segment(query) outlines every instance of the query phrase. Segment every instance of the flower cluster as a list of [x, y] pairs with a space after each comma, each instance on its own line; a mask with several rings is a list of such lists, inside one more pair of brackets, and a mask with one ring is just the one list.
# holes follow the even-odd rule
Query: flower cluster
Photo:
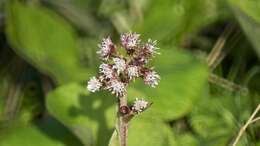
[[150, 102], [148, 102], [143, 99], [139, 99], [137, 97], [132, 107], [132, 110], [137, 113], [138, 113], [138, 114], [142, 112], [148, 107], [149, 103]]
[[[97, 53], [103, 62], [99, 67], [99, 72], [98, 76], [91, 78], [88, 82], [87, 88], [90, 92], [94, 92], [98, 91], [102, 89], [107, 90], [118, 97], [125, 96], [127, 87], [130, 82], [139, 77], [143, 78], [146, 85], [153, 87], [157, 86], [160, 79], [160, 76], [155, 72], [153, 68], [148, 66], [149, 61], [154, 55], [159, 54], [156, 46], [157, 42], [150, 39], [145, 43], [141, 43], [140, 35], [136, 33], [125, 33], [120, 36], [121, 45], [125, 50], [127, 55], [125, 56], [121, 55], [118, 50], [116, 46], [109, 37], [103, 39], [100, 45], [98, 45], [100, 49]], [[148, 102], [142, 100], [134, 104], [134, 109], [137, 113], [141, 111], [147, 106]]]

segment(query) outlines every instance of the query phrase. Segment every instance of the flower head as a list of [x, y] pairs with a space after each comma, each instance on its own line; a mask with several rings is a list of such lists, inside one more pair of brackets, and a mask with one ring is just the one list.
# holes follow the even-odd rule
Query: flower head
[[145, 72], [144, 76], [144, 80], [145, 84], [150, 85], [150, 86], [155, 88], [156, 84], [157, 86], [160, 79], [160, 76], [154, 71], [148, 71], [146, 72]]
[[[117, 50], [115, 45], [109, 37], [103, 38], [101, 43], [98, 45], [100, 49], [97, 53], [102, 61], [101, 65], [99, 67], [99, 73], [97, 77], [94, 77], [89, 80], [87, 87], [89, 91], [93, 92], [97, 91], [101, 89], [110, 91], [110, 92], [118, 97], [125, 96], [126, 92], [126, 88], [131, 81], [139, 77], [143, 77], [145, 84], [155, 87], [160, 79], [159, 75], [154, 71], [148, 67], [147, 62], [156, 54], [158, 54], [157, 50], [159, 49], [156, 46], [157, 42], [150, 39], [145, 44], [141, 43], [140, 34], [129, 32], [131, 33], [125, 33], [120, 36], [121, 45], [126, 51], [126, 57]], [[134, 109], [139, 112], [147, 106], [147, 102], [143, 100], [139, 100], [135, 102]]]
[[108, 85], [106, 89], [107, 89], [113, 93], [111, 94], [114, 94], [119, 97], [120, 97], [124, 96], [126, 92], [126, 88], [124, 84], [124, 83], [121, 82], [116, 79], [112, 79], [112, 80], [108, 82]]
[[138, 66], [130, 65], [127, 67], [127, 74], [130, 80], [131, 80], [136, 77], [139, 77], [139, 67]]
[[116, 69], [118, 74], [119, 74], [119, 73], [124, 71], [126, 67], [126, 63], [124, 59], [120, 58], [113, 58], [113, 60], [115, 64], [113, 65], [113, 69]]
[[139, 99], [137, 97], [133, 105], [132, 110], [135, 112], [140, 113], [144, 111], [148, 106], [149, 103], [143, 99]]
[[156, 47], [157, 41], [155, 41], [157, 40], [153, 41], [150, 39], [148, 39], [148, 41], [144, 46], [144, 50], [146, 54], [147, 52], [147, 55], [152, 56], [156, 54], [158, 54], [160, 53], [156, 51], [160, 48], [158, 48]]
[[141, 55], [133, 58], [133, 63], [131, 63], [137, 66], [142, 67], [146, 64], [147, 64], [148, 60], [146, 59], [144, 55]]
[[128, 51], [132, 50], [139, 45], [140, 41], [139, 36], [140, 38], [140, 34], [134, 33], [133, 33], [129, 32], [131, 33], [126, 33], [122, 34], [120, 38], [122, 46]]
[[112, 53], [113, 53], [117, 50], [115, 50], [115, 46], [110, 38], [111, 37], [106, 37], [108, 38], [104, 38], [101, 43], [101, 44], [98, 45], [100, 49], [98, 52], [97, 52], [102, 60], [108, 60], [108, 59]]
[[99, 70], [101, 74], [102, 74], [105, 79], [110, 79], [114, 77], [114, 72], [112, 68], [113, 67], [108, 64], [103, 63], [99, 66]]
[[92, 77], [88, 82], [87, 88], [90, 92], [94, 92], [98, 91], [101, 87], [102, 85], [98, 79], [96, 77]]

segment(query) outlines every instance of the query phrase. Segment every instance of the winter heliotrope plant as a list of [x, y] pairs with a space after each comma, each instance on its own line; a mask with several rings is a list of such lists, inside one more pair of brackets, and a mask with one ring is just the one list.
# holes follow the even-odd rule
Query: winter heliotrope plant
[[[149, 107], [152, 103], [142, 99], [136, 98], [135, 102], [131, 105], [128, 105], [127, 100], [127, 88], [130, 82], [135, 80], [137, 78], [143, 78], [145, 84], [150, 86], [154, 88], [157, 86], [160, 79], [160, 77], [154, 69], [153, 67], [148, 66], [148, 62], [156, 55], [159, 48], [156, 47], [157, 42], [150, 39], [145, 43], [141, 43], [140, 35], [136, 33], [125, 33], [120, 36], [121, 47], [115, 45], [112, 41], [110, 37], [104, 38], [101, 43], [98, 45], [100, 49], [97, 53], [103, 62], [99, 67], [99, 74], [91, 78], [88, 82], [87, 89], [91, 92], [95, 92], [101, 90], [107, 90], [113, 94], [118, 98], [118, 128], [120, 143], [121, 146], [126, 146], [127, 139], [128, 123], [133, 116], [141, 113]], [[125, 52], [125, 56], [119, 53], [119, 48], [124, 48], [126, 53]]]

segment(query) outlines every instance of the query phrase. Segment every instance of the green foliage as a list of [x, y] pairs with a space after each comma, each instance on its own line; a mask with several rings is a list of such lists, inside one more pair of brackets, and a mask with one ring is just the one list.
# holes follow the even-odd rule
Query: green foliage
[[[116, 113], [115, 109], [115, 102], [116, 98], [111, 96], [107, 93], [100, 93], [90, 94], [81, 86], [75, 83], [70, 83], [72, 84], [64, 85], [53, 91], [48, 95], [47, 100], [47, 106], [50, 113], [73, 131], [82, 141], [85, 145], [89, 145], [93, 144], [99, 146], [107, 145], [112, 134], [114, 129]], [[148, 146], [153, 145], [164, 146], [171, 145], [171, 138], [170, 129], [161, 121], [153, 117], [150, 111], [143, 116], [145, 117], [149, 117], [149, 119], [143, 119], [140, 117], [138, 117], [131, 122], [130, 126], [129, 139], [129, 145], [132, 146], [137, 145]], [[142, 94], [131, 89], [128, 95], [130, 97], [135, 97]], [[147, 133], [151, 133], [149, 137], [147, 137]], [[155, 132], [154, 129], [158, 129]]]
[[166, 50], [160, 50], [161, 54], [157, 56], [153, 64], [161, 75], [161, 81], [156, 90], [146, 86], [145, 87], [143, 83], [139, 83], [137, 86], [140, 90], [147, 94], [148, 99], [154, 102], [153, 106], [150, 110], [157, 114], [155, 115], [166, 120], [171, 120], [179, 118], [190, 112], [194, 105], [206, 90], [207, 72], [207, 68], [205, 64], [197, 59], [182, 51], [179, 51], [174, 48], [169, 49], [166, 47], [162, 47]]
[[47, 73], [54, 77], [59, 83], [62, 83], [72, 81], [78, 81], [85, 80], [88, 76], [88, 71], [80, 65], [79, 54], [77, 47], [76, 40], [76, 36], [74, 31], [68, 23], [59, 16], [50, 10], [39, 6], [27, 6], [19, 2], [10, 2], [7, 6], [7, 35], [9, 40], [11, 44], [21, 56], [32, 63], [35, 67], [39, 68], [42, 72]]
[[[133, 129], [137, 129], [129, 131], [128, 140], [128, 142], [129, 146], [141, 145], [144, 146], [156, 145], [161, 146], [176, 146], [176, 143], [172, 133], [170, 130], [170, 127], [166, 126], [164, 122], [158, 121], [158, 119], [151, 118], [141, 118], [137, 117], [137, 118], [132, 121], [131, 120], [130, 128]], [[118, 136], [116, 131], [115, 130], [110, 140], [109, 146], [119, 146]], [[149, 133], [149, 135], [146, 134]]]
[[1, 136], [0, 146], [15, 146], [19, 145], [30, 146], [36, 145], [41, 146], [47, 146], [45, 145], [52, 146], [83, 146], [77, 138], [69, 131], [65, 127], [55, 120], [53, 119], [45, 119], [40, 122], [33, 124], [21, 127], [14, 127], [11, 129], [7, 131], [5, 131], [5, 135]]
[[47, 107], [50, 113], [64, 124], [70, 128], [74, 133], [78, 135], [85, 145], [89, 145], [93, 142], [92, 138], [94, 138], [94, 145], [106, 145], [109, 139], [112, 134], [115, 118], [116, 116], [115, 107], [112, 105], [115, 104], [115, 97], [112, 97], [107, 94], [93, 94], [95, 95], [90, 94], [81, 86], [75, 83], [73, 83], [66, 85], [62, 86], [57, 89], [49, 94], [47, 98]]
[[187, 133], [183, 134], [174, 136], [177, 138], [175, 138], [177, 142], [178, 146], [189, 146], [187, 145], [192, 146], [199, 146], [200, 144], [198, 140], [190, 133]]
[[143, 21], [142, 21], [134, 26], [135, 30], [146, 36], [152, 36], [157, 39], [162, 43], [169, 45], [170, 44], [178, 45], [180, 42], [184, 41], [184, 37], [187, 35], [191, 35], [203, 26], [209, 24], [216, 19], [221, 16], [226, 15], [226, 9], [221, 7], [222, 1], [208, 0], [194, 0], [190, 1], [186, 0], [181, 1], [177, 0], [166, 0], [162, 1], [152, 0], [149, 2], [149, 6], [145, 11]]
[[[2, 105], [0, 105], [1, 110], [0, 111], [0, 122], [7, 121], [12, 120], [10, 119], [15, 119], [21, 123], [26, 123], [30, 122], [42, 112], [43, 108], [41, 104], [40, 97], [42, 94], [41, 88], [38, 81], [39, 76], [35, 71], [27, 66], [25, 66], [21, 60], [15, 58], [9, 61], [10, 66], [1, 71], [1, 75], [0, 88], [1, 88], [0, 95]], [[22, 65], [18, 67], [11, 66], [15, 64], [20, 61]], [[26, 82], [26, 84], [23, 83]]]
[[[158, 87], [154, 89], [144, 85], [143, 81], [137, 80], [129, 86], [127, 95], [130, 105], [137, 97], [146, 99], [154, 103], [145, 112], [134, 117], [129, 124], [129, 146], [226, 146], [232, 143], [242, 125], [246, 122], [255, 107], [259, 102], [260, 72], [259, 68], [260, 46], [260, 1], [256, 0], [247, 1], [239, 0], [134, 0], [76, 0], [72, 1], [56, 0], [11, 0], [0, 3], [0, 130], [0, 146], [7, 146], [47, 146], [113, 146], [119, 146], [118, 137], [116, 129], [116, 104], [118, 99], [107, 92], [89, 93], [86, 89], [86, 80], [98, 70], [97, 45], [103, 37], [110, 35], [114, 43], [119, 44], [118, 35], [122, 32], [133, 30], [140, 34], [145, 42], [148, 38], [157, 39], [160, 52], [152, 63], [161, 77]], [[255, 123], [246, 130], [239, 142], [239, 146], [250, 146], [259, 145], [259, 123]], [[216, 60], [220, 62], [213, 71], [207, 69], [206, 56], [212, 49], [218, 38], [225, 40], [225, 46], [221, 49], [220, 56]], [[226, 36], [221, 36], [226, 26], [232, 26], [234, 31]], [[244, 87], [248, 89], [248, 94], [241, 95], [238, 87]], [[211, 74], [215, 74], [221, 82], [213, 81], [208, 79]], [[240, 26], [236, 25], [236, 18]]]
[[233, 9], [234, 13], [238, 19], [238, 20], [240, 24], [244, 30], [245, 33], [251, 42], [259, 56], [260, 58], [260, 43], [258, 39], [260, 36], [260, 1], [255, 1], [257, 0], [252, 1], [249, 1], [245, 2], [240, 0], [236, 1], [232, 0], [228, 0], [230, 1], [230, 4]]
[[134, 146], [138, 145], [147, 146], [155, 145], [160, 146], [174, 146], [175, 144], [174, 139], [173, 141], [173, 136], [168, 126], [166, 126], [163, 122], [158, 120], [153, 117], [149, 116], [149, 117], [150, 118], [144, 119], [141, 117], [137, 117], [131, 121], [130, 125], [129, 138], [129, 146]]
[[208, 145], [216, 146], [221, 145], [227, 145], [230, 141], [235, 134], [236, 136], [236, 129], [239, 129], [251, 114], [250, 111], [254, 109], [245, 109], [241, 107], [251, 107], [249, 97], [241, 96], [233, 96], [230, 94], [225, 93], [221, 95], [216, 95], [210, 98], [206, 97], [202, 100], [198, 107], [192, 111], [191, 119], [191, 123], [193, 127], [196, 131], [202, 138], [204, 142]]

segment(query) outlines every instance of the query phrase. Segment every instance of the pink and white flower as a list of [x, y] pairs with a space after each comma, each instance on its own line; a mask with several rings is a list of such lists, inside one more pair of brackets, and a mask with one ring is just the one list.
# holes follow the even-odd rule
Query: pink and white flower
[[134, 78], [139, 77], [140, 73], [139, 75], [139, 67], [132, 65], [130, 65], [128, 66], [126, 72], [127, 70], [127, 74], [130, 80], [132, 80]]
[[137, 97], [133, 105], [132, 110], [138, 113], [138, 114], [142, 112], [148, 107], [149, 103], [150, 102], [148, 102], [143, 99], [139, 99]]
[[150, 39], [148, 39], [148, 42], [144, 45], [145, 53], [147, 53], [147, 55], [148, 55], [152, 56], [150, 55], [161, 54], [158, 52], [157, 51], [159, 48], [156, 47], [157, 41], [155, 41], [157, 40], [153, 41]]
[[125, 84], [121, 82], [116, 79], [112, 79], [112, 80], [108, 82], [108, 84], [106, 88], [107, 89], [113, 93], [111, 94], [115, 94], [118, 98], [119, 97], [125, 96], [126, 90]]
[[112, 68], [113, 67], [108, 64], [103, 63], [99, 66], [99, 70], [101, 74], [102, 74], [105, 79], [110, 79], [114, 77], [114, 72]]
[[117, 72], [119, 75], [121, 71], [122, 73], [126, 68], [126, 63], [124, 59], [120, 58], [116, 57], [118, 58], [113, 58], [114, 63], [113, 68], [113, 69], [117, 70]]
[[108, 60], [108, 59], [112, 53], [113, 53], [117, 50], [115, 50], [115, 46], [110, 38], [111, 37], [106, 37], [108, 38], [103, 38], [102, 42], [97, 46], [101, 49], [98, 51], [97, 50], [97, 54], [99, 54], [100, 58], [103, 60]]
[[131, 33], [126, 33], [122, 34], [120, 38], [122, 46], [127, 50], [129, 50], [133, 49], [139, 45], [141, 40], [138, 38], [140, 38], [140, 34], [134, 33], [129, 32]]
[[88, 82], [87, 88], [90, 92], [94, 92], [99, 91], [102, 85], [102, 84], [96, 77], [92, 77]]
[[144, 77], [144, 83], [151, 86], [151, 87], [155, 88], [155, 86], [157, 86], [160, 79], [160, 76], [154, 71], [147, 71], [149, 72], [145, 72]]
[[[154, 55], [159, 53], [157, 52], [159, 48], [156, 47], [158, 41], [152, 41], [150, 38], [145, 44], [141, 43], [140, 34], [129, 32], [131, 33], [125, 33], [120, 36], [121, 45], [126, 51], [126, 56], [124, 56], [117, 50], [115, 45], [109, 37], [103, 38], [99, 46], [100, 50], [96, 52], [98, 53], [100, 58], [103, 62], [99, 67], [99, 77], [92, 77], [88, 82], [87, 89], [91, 92], [95, 92], [101, 89], [107, 90], [111, 92], [118, 97], [125, 96], [126, 92], [126, 88], [130, 82], [139, 77], [143, 78], [146, 85], [153, 87], [157, 86], [160, 79], [160, 77], [152, 68], [148, 68], [147, 64]], [[148, 105], [148, 102], [143, 99], [139, 100], [137, 98], [133, 106], [133, 110], [138, 113], [142, 112]]]

